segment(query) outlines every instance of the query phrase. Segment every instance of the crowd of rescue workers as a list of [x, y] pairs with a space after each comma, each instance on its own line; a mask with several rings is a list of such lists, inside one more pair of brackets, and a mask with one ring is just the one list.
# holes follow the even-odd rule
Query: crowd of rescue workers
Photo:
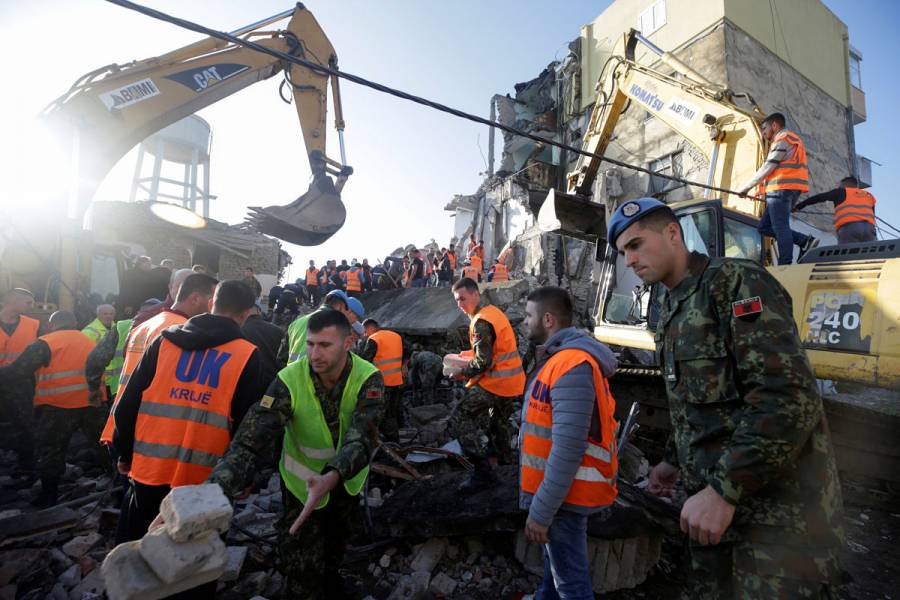
[[[278, 545], [285, 598], [342, 598], [339, 569], [375, 447], [400, 443], [404, 391], [411, 381], [408, 341], [365, 314], [369, 291], [396, 288], [445, 287], [469, 321], [470, 350], [418, 365], [466, 386], [447, 426], [474, 468], [458, 489], [460, 501], [498, 484], [497, 465], [518, 465], [520, 506], [526, 513], [525, 536], [544, 547], [544, 575], [538, 598], [593, 598], [586, 539], [588, 519], [607, 510], [617, 497], [618, 425], [608, 380], [618, 368], [616, 354], [573, 324], [573, 299], [565, 289], [546, 286], [530, 291], [520, 332], [534, 347], [533, 360], [524, 366], [517, 333], [504, 311], [483, 300], [483, 282], [509, 280], [510, 253], [486, 258], [483, 244], [471, 236], [461, 261], [453, 248], [415, 250], [370, 266], [367, 260], [310, 265], [297, 282], [270, 290], [268, 307], [261, 305], [262, 287], [249, 268], [243, 280], [218, 281], [200, 265], [179, 270], [141, 256], [135, 271], [167, 274], [167, 287], [156, 296], [144, 290], [125, 304], [132, 313], [117, 321], [115, 307], [101, 304], [86, 327], [70, 311], [54, 311], [46, 325], [28, 316], [35, 297], [26, 289], [5, 292], [0, 311], [0, 397], [5, 418], [15, 426], [20, 478], [41, 480], [38, 508], [56, 505], [70, 440], [77, 429], [93, 444], [97, 462], [125, 484], [115, 542], [137, 540], [159, 523], [159, 503], [173, 487], [215, 482], [233, 499], [245, 494], [259, 470], [277, 463], [284, 498]], [[681, 527], [687, 541], [689, 598], [828, 598], [840, 573], [838, 557], [843, 541], [841, 492], [819, 390], [793, 320], [790, 296], [760, 264], [688, 251], [674, 211], [659, 200], [644, 198], [623, 202], [608, 222], [607, 241], [646, 284], [661, 284], [656, 350], [669, 402], [672, 430], [669, 445], [645, 482], [647, 493], [664, 498], [682, 489]], [[762, 177], [770, 184], [806, 158], [801, 142], [772, 117], [762, 125], [777, 154]], [[805, 236], [790, 237], [780, 196], [766, 222], [789, 258], [788, 244], [811, 247]], [[860, 196], [850, 181], [843, 195], [857, 210]], [[216, 582], [191, 591], [191, 598], [212, 597]], [[866, 219], [864, 237], [874, 235], [874, 222]]]

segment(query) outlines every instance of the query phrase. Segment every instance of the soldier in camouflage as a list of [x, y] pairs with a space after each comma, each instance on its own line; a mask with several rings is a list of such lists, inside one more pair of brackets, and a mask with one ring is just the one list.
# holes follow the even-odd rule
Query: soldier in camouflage
[[[286, 445], [300, 443], [288, 436], [300, 398], [293, 395], [288, 383], [300, 368], [308, 370], [316, 397], [336, 451], [319, 474], [307, 478], [308, 495], [306, 506], [286, 487], [282, 462], [282, 488], [284, 511], [279, 520], [279, 550], [284, 577], [283, 597], [298, 600], [342, 597], [338, 571], [359, 504], [358, 498], [347, 493], [340, 482], [349, 482], [368, 466], [369, 459], [377, 443], [377, 429], [384, 411], [384, 390], [382, 374], [369, 365], [373, 373], [362, 383], [357, 395], [351, 421], [345, 424], [340, 412], [348, 400], [344, 394], [359, 359], [350, 355], [349, 322], [339, 311], [327, 310], [315, 313], [310, 320], [307, 341], [307, 355], [282, 370], [261, 401], [248, 412], [226, 453], [210, 475], [209, 481], [218, 483], [229, 498], [237, 497], [251, 484], [260, 464], [268, 458], [281, 438]], [[331, 492], [326, 507], [314, 511], [319, 499]], [[336, 319], [342, 323], [327, 325]]]
[[[476, 317], [484, 307], [476, 284], [472, 279], [464, 278], [453, 285], [453, 292], [460, 309], [475, 321], [470, 336], [474, 355], [466, 367], [457, 375], [455, 379], [467, 379], [476, 383], [467, 388], [466, 393], [451, 416], [449, 424], [451, 434], [459, 440], [463, 453], [475, 464], [475, 472], [462, 486], [461, 491], [473, 491], [489, 484], [494, 480], [487, 460], [494, 455], [501, 464], [513, 464], [517, 460], [510, 443], [516, 432], [510, 420], [518, 396], [501, 396], [491, 392], [477, 382], [478, 377], [488, 372], [494, 364], [497, 335], [493, 325], [486, 320]], [[470, 283], [474, 290], [469, 289]]]
[[688, 536], [693, 573], [688, 598], [828, 598], [829, 588], [839, 574], [838, 555], [843, 542], [841, 494], [829, 432], [811, 366], [801, 346], [788, 293], [763, 267], [750, 261], [715, 258], [686, 250], [680, 225], [671, 209], [654, 199], [625, 202], [610, 220], [608, 240], [625, 258], [625, 263], [647, 284], [661, 283], [667, 291], [661, 305], [656, 344], [668, 396], [673, 435], [665, 459], [650, 472], [649, 491], [668, 496], [679, 475], [689, 496], [681, 511], [681, 528]]
[[420, 344], [414, 344], [408, 364], [409, 381], [415, 395], [416, 405], [432, 404], [436, 402], [434, 393], [443, 375], [443, 361], [439, 355], [422, 349]]

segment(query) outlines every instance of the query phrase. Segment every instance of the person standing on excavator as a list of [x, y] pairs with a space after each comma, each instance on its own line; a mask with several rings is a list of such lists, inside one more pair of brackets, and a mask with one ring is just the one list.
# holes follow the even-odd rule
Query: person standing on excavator
[[770, 149], [764, 163], [738, 193], [744, 196], [754, 187], [759, 186], [766, 203], [765, 212], [757, 228], [763, 236], [775, 237], [778, 251], [778, 265], [787, 265], [793, 263], [793, 245], [800, 246], [800, 257], [817, 244], [817, 238], [792, 230], [790, 226], [790, 215], [793, 205], [801, 194], [809, 191], [809, 178], [805, 145], [797, 134], [785, 128], [785, 117], [780, 113], [773, 113], [764, 119], [761, 125], [762, 134], [770, 144]]
[[860, 242], [871, 242], [877, 239], [875, 222], [875, 197], [869, 192], [860, 188], [858, 179], [852, 175], [841, 180], [839, 187], [829, 191], [809, 197], [794, 206], [793, 211], [800, 211], [809, 206], [829, 201], [834, 204], [834, 224], [839, 245]]

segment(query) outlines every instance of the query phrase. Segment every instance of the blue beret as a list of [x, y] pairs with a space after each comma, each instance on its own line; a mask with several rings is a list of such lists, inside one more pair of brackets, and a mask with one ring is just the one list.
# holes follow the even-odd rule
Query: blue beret
[[654, 212], [662, 208], [667, 208], [666, 204], [653, 198], [641, 198], [634, 200], [629, 200], [618, 207], [611, 218], [608, 224], [607, 238], [609, 245], [615, 249], [618, 236], [634, 223]]

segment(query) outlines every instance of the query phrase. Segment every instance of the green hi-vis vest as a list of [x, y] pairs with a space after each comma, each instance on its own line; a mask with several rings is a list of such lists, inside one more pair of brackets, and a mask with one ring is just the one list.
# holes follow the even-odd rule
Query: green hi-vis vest
[[115, 397], [118, 389], [119, 380], [124, 362], [124, 347], [133, 322], [131, 319], [117, 321], [115, 325], [118, 333], [118, 340], [114, 357], [107, 366], [105, 370], [105, 380], [110, 390], [112, 397]]
[[[336, 448], [316, 395], [307, 356], [303, 356], [280, 371], [278, 375], [291, 393], [292, 418], [287, 424], [279, 468], [283, 481], [290, 492], [305, 504], [308, 496], [306, 480], [319, 474], [342, 446], [344, 435], [351, 422], [361, 387], [378, 369], [368, 362], [351, 353], [352, 367], [343, 391], [339, 411], [339, 440]], [[345, 489], [350, 496], [359, 495], [370, 469], [366, 467], [351, 479], [343, 482]], [[329, 498], [327, 494], [316, 508], [321, 508], [327, 505]]]
[[96, 344], [105, 336], [108, 330], [97, 317], [96, 318], [86, 326], [86, 327], [80, 331]]
[[296, 319], [290, 323], [287, 331], [289, 350], [288, 365], [306, 356], [306, 342], [309, 318], [319, 310]]

